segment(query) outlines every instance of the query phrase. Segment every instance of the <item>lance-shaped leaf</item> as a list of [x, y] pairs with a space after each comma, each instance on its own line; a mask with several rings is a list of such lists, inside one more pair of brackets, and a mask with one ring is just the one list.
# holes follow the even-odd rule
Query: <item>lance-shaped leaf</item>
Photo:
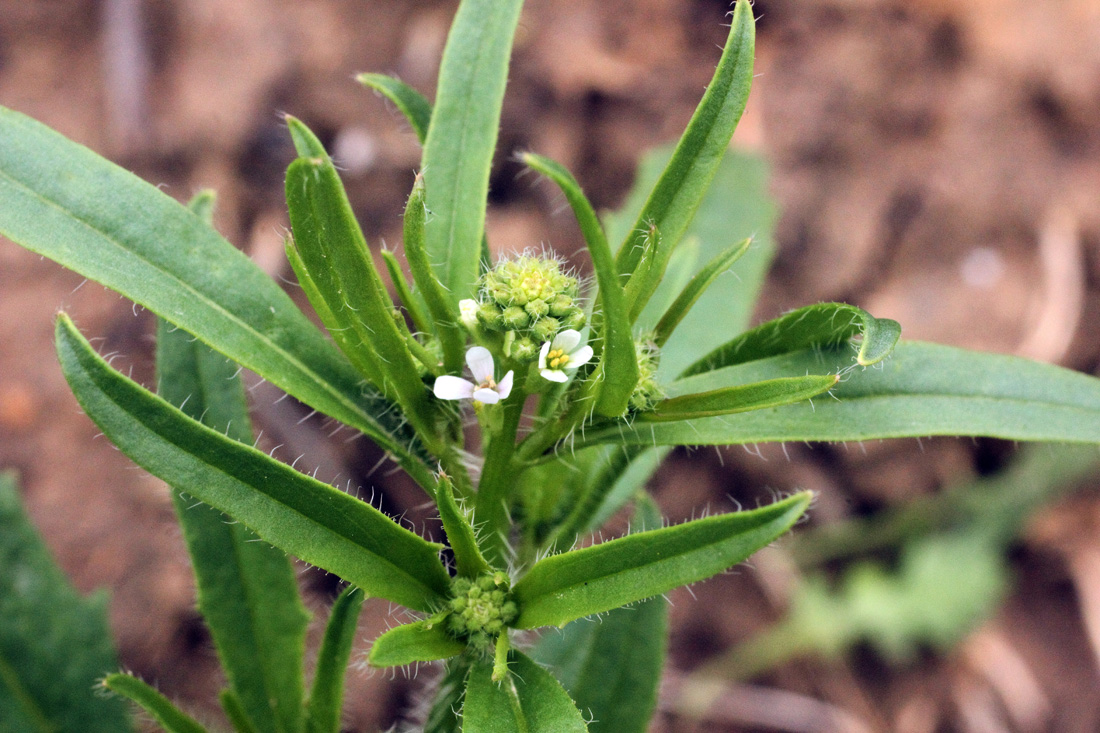
[[855, 362], [861, 367], [876, 364], [889, 356], [900, 336], [900, 325], [891, 319], [877, 319], [862, 309], [842, 303], [822, 303], [797, 309], [759, 326], [724, 344], [688, 368], [682, 376], [687, 377], [709, 371], [808, 348], [830, 346], [844, 342], [856, 336], [861, 336]]
[[445, 621], [437, 619], [409, 623], [394, 627], [377, 638], [372, 645], [368, 658], [370, 665], [377, 667], [386, 667], [399, 666], [448, 658], [462, 653], [468, 647], [465, 642], [457, 640], [446, 631]]
[[381, 94], [393, 103], [404, 116], [417, 136], [422, 146], [426, 140], [432, 115], [431, 105], [425, 97], [408, 85], [395, 78], [386, 75], [374, 73], [363, 73], [356, 76], [356, 80], [365, 86]]
[[585, 733], [587, 728], [580, 713], [568, 694], [550, 673], [522, 653], [514, 652], [509, 657], [509, 676], [499, 684], [491, 679], [493, 664], [487, 661], [475, 662], [469, 674], [462, 719], [464, 733]]
[[850, 347], [804, 351], [702, 374], [670, 385], [670, 393], [691, 392], [709, 389], [725, 383], [753, 381], [777, 374], [835, 370], [842, 373], [842, 380], [832, 392], [835, 398], [765, 410], [682, 422], [621, 425], [587, 431], [575, 447], [608, 442], [647, 445], [721, 445], [776, 441], [843, 441], [940, 435], [988, 436], [1006, 439], [1063, 442], [1100, 442], [1100, 379], [1065, 369], [1018, 358], [917, 342], [900, 342], [889, 360], [868, 369], [852, 368]]
[[[669, 604], [662, 598], [651, 598], [627, 608], [614, 609], [595, 621], [581, 619], [568, 625], [559, 632], [547, 632], [541, 638], [533, 654], [535, 660], [549, 665], [577, 705], [592, 721], [588, 726], [590, 733], [645, 733], [657, 700], [657, 691], [665, 657]], [[648, 499], [641, 504], [635, 519], [639, 529], [660, 527], [661, 517], [654, 503]]]
[[64, 313], [58, 319], [56, 337], [61, 366], [78, 401], [109, 439], [135, 462], [177, 488], [239, 520], [271, 544], [342, 577], [374, 595], [420, 610], [429, 610], [446, 595], [450, 578], [436, 555], [440, 547], [409, 532], [372, 507], [194, 421], [158, 397], [115, 372], [93, 350]]
[[426, 231], [425, 185], [423, 176], [418, 174], [406, 206], [403, 233], [405, 250], [413, 280], [424, 300], [435, 326], [433, 330], [438, 336], [443, 349], [445, 368], [452, 372], [461, 369], [464, 351], [465, 337], [458, 320], [458, 310], [433, 272], [426, 249], [425, 239]]
[[355, 637], [358, 619], [365, 595], [361, 590], [350, 585], [337, 598], [332, 607], [317, 660], [312, 688], [307, 708], [307, 733], [339, 733], [341, 710], [344, 694], [344, 680]]
[[[196, 575], [199, 605], [228, 678], [245, 715], [262, 731], [298, 731], [301, 725], [304, 688], [302, 664], [308, 615], [299, 598], [294, 570], [285, 553], [263, 542], [245, 527], [176, 489], [171, 494]], [[253, 438], [237, 366], [184, 331], [172, 328], [163, 321], [158, 324], [157, 351], [157, 376], [161, 396], [194, 419], [235, 440], [251, 445]]]
[[399, 461], [421, 485], [430, 486], [430, 472], [413, 435], [389, 403], [372, 390], [363, 390], [361, 376], [266, 274], [195, 215], [156, 188], [35, 121], [10, 110], [0, 109], [0, 232], [16, 242], [117, 291], [199, 337], [208, 344], [314, 408], [364, 432]]
[[224, 688], [218, 695], [222, 708], [236, 733], [261, 733], [252, 722], [246, 713], [239, 697], [232, 688]]
[[[104, 688], [129, 699], [147, 712], [169, 733], [206, 733], [206, 729], [200, 724], [178, 708], [166, 697], [154, 688], [141, 680], [128, 674], [118, 673], [106, 676], [103, 681]], [[82, 722], [88, 723], [90, 719]]]
[[549, 625], [562, 626], [575, 619], [606, 611], [664, 593], [676, 587], [705, 579], [740, 562], [787, 531], [806, 509], [810, 500], [809, 493], [801, 493], [758, 510], [731, 513], [692, 521], [681, 525], [634, 534], [594, 546], [549, 557], [538, 562], [513, 586], [513, 595], [521, 610], [514, 626], [525, 629]]
[[746, 239], [722, 252], [708, 263], [691, 280], [661, 318], [654, 330], [653, 341], [659, 347], [663, 347], [676, 328], [695, 305], [706, 290], [717, 278], [728, 270], [747, 250], [752, 240]]
[[95, 683], [105, 673], [118, 667], [107, 619], [107, 598], [101, 592], [86, 599], [80, 597], [51, 557], [48, 549], [23, 511], [13, 475], [0, 472], [0, 658], [0, 731], [87, 731], [91, 733], [112, 733], [132, 730], [124, 706], [118, 699], [107, 699], [95, 693]]
[[630, 397], [639, 378], [639, 367], [622, 287], [606, 236], [595, 212], [572, 174], [558, 163], [542, 156], [527, 153], [522, 156], [523, 163], [554, 181], [563, 192], [573, 211], [585, 240], [592, 260], [599, 289], [599, 296], [602, 312], [599, 318], [601, 342], [601, 368], [603, 379], [595, 405], [596, 413], [611, 417], [622, 415], [626, 411]]
[[449, 477], [442, 476], [437, 484], [436, 498], [442, 523], [454, 556], [458, 575], [471, 578], [490, 572], [491, 568], [479, 548], [474, 530], [464, 509], [459, 506], [453, 494], [453, 484]]
[[[684, 235], [721, 161], [745, 106], [751, 85], [755, 39], [755, 29], [751, 6], [746, 0], [740, 0], [734, 11], [729, 36], [715, 73], [660, 179], [657, 183], [618, 253], [617, 264], [620, 273], [629, 274], [635, 271], [642, 253], [635, 245], [641, 233], [655, 226], [662, 236], [661, 244], [653, 253], [657, 272], [663, 272], [672, 250]], [[643, 301], [648, 300], [653, 290], [640, 294]]]
[[490, 171], [496, 143], [513, 37], [523, 0], [463, 0], [458, 8], [442, 58], [432, 120], [425, 143], [422, 167], [426, 181], [426, 203], [433, 216], [427, 227], [427, 254], [454, 303], [471, 295], [478, 276]]
[[[357, 338], [340, 343], [360, 352], [364, 360], [376, 360], [384, 382], [379, 387], [403, 406], [410, 421], [424, 439], [432, 440], [427, 390], [419, 376], [419, 370], [406, 342], [403, 321], [398, 324], [392, 304], [376, 269], [337, 172], [327, 155], [317, 156], [319, 145], [300, 121], [288, 117], [288, 124], [300, 152], [308, 152], [312, 156], [296, 159], [287, 170], [286, 194], [295, 245], [308, 272], [329, 310], [350, 327]], [[340, 314], [345, 311], [351, 312], [345, 319]]]
[[641, 413], [636, 417], [643, 422], [671, 422], [738, 413], [781, 406], [803, 401], [824, 393], [836, 386], [841, 376], [833, 374], [778, 378], [744, 385], [734, 386], [662, 400], [655, 405], [652, 411]]
[[383, 249], [380, 253], [401, 302], [407, 310], [415, 328], [422, 333], [432, 333], [432, 325], [420, 301], [415, 295], [405, 278], [395, 254], [389, 250]]
[[435, 697], [427, 714], [422, 733], [454, 733], [461, 730], [460, 714], [468, 675], [472, 661], [470, 655], [463, 655], [458, 657], [454, 657], [445, 662], [445, 671], [437, 687]]

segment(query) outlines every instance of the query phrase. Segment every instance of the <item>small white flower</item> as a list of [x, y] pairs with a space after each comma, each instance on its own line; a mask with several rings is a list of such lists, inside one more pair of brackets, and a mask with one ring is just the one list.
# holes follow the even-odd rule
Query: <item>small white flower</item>
[[548, 380], [563, 383], [569, 379], [564, 370], [574, 370], [588, 362], [593, 357], [593, 349], [587, 345], [578, 347], [581, 341], [581, 335], [577, 330], [567, 329], [556, 335], [552, 342], [545, 342], [542, 346], [539, 356], [539, 367], [541, 376]]
[[467, 364], [476, 381], [476, 384], [459, 377], [445, 375], [437, 378], [432, 391], [437, 398], [449, 400], [470, 399], [486, 404], [494, 404], [508, 397], [512, 389], [513, 381], [513, 371], [508, 371], [498, 384], [494, 379], [494, 363], [491, 353], [484, 347], [476, 346], [469, 349], [466, 356]]
[[473, 330], [477, 325], [477, 313], [479, 306], [478, 302], [473, 299], [463, 299], [459, 301], [460, 315], [460, 319], [467, 329]]

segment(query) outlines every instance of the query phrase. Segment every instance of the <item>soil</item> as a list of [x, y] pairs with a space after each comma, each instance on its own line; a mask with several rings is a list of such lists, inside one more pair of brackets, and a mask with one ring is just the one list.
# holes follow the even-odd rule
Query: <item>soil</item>
[[[1021, 0], [823, 0], [813, 3], [758, 0], [757, 81], [734, 145], [768, 158], [779, 209], [777, 260], [757, 316], [762, 320], [804, 303], [842, 299], [903, 323], [906, 337], [1026, 356], [1096, 373], [1100, 348], [1100, 6], [1093, 0], [1038, 3]], [[354, 72], [382, 70], [430, 93], [454, 3], [437, 0], [262, 0], [155, 2], [132, 0], [0, 0], [0, 103], [32, 115], [184, 199], [203, 186], [219, 190], [218, 228], [276, 278], [289, 274], [282, 255], [283, 171], [294, 155], [279, 113], [303, 118], [335, 153], [364, 231], [373, 245], [400, 240], [401, 211], [420, 157], [415, 138], [393, 108], [352, 81]], [[1037, 516], [1012, 551], [1013, 580], [1007, 601], [957, 647], [893, 664], [862, 646], [834, 661], [800, 660], [725, 690], [725, 703], [698, 722], [675, 713], [687, 673], [779, 617], [794, 581], [784, 543], [740, 571], [673, 594], [670, 665], [654, 730], [1089, 731], [1100, 729], [1099, 494], [1087, 482], [1069, 499]], [[30, 514], [78, 589], [108, 588], [121, 662], [204, 719], [219, 721], [215, 697], [221, 683], [207, 633], [195, 610], [189, 569], [166, 489], [115, 451], [80, 412], [56, 366], [51, 337], [56, 310], [69, 310], [102, 350], [121, 353], [115, 365], [150, 384], [151, 316], [111, 293], [5, 241], [0, 248], [0, 467], [18, 469]], [[550, 191], [521, 177], [511, 151], [533, 149], [570, 166], [598, 209], [621, 203], [642, 150], [677, 137], [707, 83], [724, 39], [727, 2], [711, 0], [529, 0], [521, 21], [492, 182], [488, 235], [499, 253], [546, 244], [571, 257], [581, 248], [578, 234]], [[879, 512], [1005, 465], [1016, 447], [989, 440], [938, 439], [845, 446], [801, 445], [675, 453], [650, 486], [672, 521], [806, 486], [819, 492], [813, 525]], [[265, 385], [252, 384], [253, 416], [277, 455], [325, 478], [377, 489], [389, 509], [420, 525], [429, 519], [422, 494], [401, 476], [372, 471], [380, 455], [362, 440], [348, 441]], [[373, 732], [398, 722], [425, 680], [356, 671], [351, 673], [345, 730]], [[303, 589], [319, 624], [338, 586], [321, 572], [302, 570]], [[390, 621], [388, 604], [371, 601], [359, 631], [363, 649]]]

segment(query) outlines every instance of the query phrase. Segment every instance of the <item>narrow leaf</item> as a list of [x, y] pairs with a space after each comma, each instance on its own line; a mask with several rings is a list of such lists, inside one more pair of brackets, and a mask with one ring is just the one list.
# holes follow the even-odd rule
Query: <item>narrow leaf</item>
[[271, 544], [340, 576], [373, 594], [419, 610], [430, 610], [447, 592], [450, 578], [436, 556], [439, 547], [402, 528], [376, 509], [196, 422], [113, 370], [99, 357], [64, 314], [59, 317], [56, 336], [63, 371], [80, 404], [113, 443], [137, 463], [174, 486], [236, 518]]
[[[304, 688], [302, 664], [308, 615], [299, 598], [294, 570], [285, 553], [259, 540], [256, 535], [224, 514], [194, 500], [178, 485], [171, 494], [195, 572], [198, 603], [242, 713], [263, 731], [298, 731], [301, 725]], [[253, 439], [244, 393], [237, 366], [181, 329], [174, 329], [162, 319], [158, 324], [157, 347], [157, 379], [160, 395], [193, 419], [230, 438], [250, 445]]]
[[509, 667], [529, 733], [585, 733], [588, 729], [574, 702], [558, 680], [549, 672], [521, 652], [514, 652]]
[[219, 694], [219, 700], [226, 715], [236, 733], [260, 733], [247, 714], [239, 697], [231, 688], [225, 688]]
[[422, 333], [431, 333], [433, 329], [430, 320], [427, 316], [423, 306], [410, 287], [404, 276], [396, 256], [392, 251], [383, 249], [380, 253], [397, 293], [398, 298], [408, 312], [416, 330]]
[[439, 336], [444, 354], [444, 363], [447, 371], [453, 372], [461, 369], [464, 355], [465, 335], [460, 326], [458, 309], [448, 296], [432, 269], [426, 247], [426, 229], [427, 211], [425, 207], [424, 176], [418, 175], [406, 206], [403, 231], [405, 252], [415, 284], [424, 299], [435, 326], [432, 330]]
[[445, 663], [445, 672], [437, 687], [435, 697], [425, 720], [423, 733], [457, 733], [461, 727], [460, 716], [467, 678], [470, 668], [471, 660], [468, 654], [452, 658]]
[[[641, 233], [655, 226], [662, 234], [661, 248], [655, 253], [659, 271], [663, 271], [672, 250], [681, 240], [721, 161], [747, 101], [752, 78], [755, 30], [751, 7], [747, 1], [741, 0], [735, 8], [728, 39], [715, 73], [660, 179], [652, 191], [635, 224], [618, 253], [618, 271], [623, 274], [633, 273], [639, 262], [640, 250], [634, 245]], [[653, 292], [643, 294], [646, 301]]]
[[514, 626], [525, 629], [549, 625], [563, 626], [570, 621], [658, 595], [679, 586], [705, 579], [740, 562], [787, 531], [806, 509], [810, 501], [809, 493], [801, 493], [764, 508], [704, 518], [676, 526], [634, 534], [587, 548], [552, 556], [538, 562], [512, 588], [521, 612]]
[[425, 97], [408, 85], [395, 78], [386, 75], [374, 73], [363, 73], [356, 76], [356, 80], [365, 86], [381, 94], [391, 101], [405, 117], [417, 136], [420, 143], [424, 144], [427, 136], [432, 113], [431, 105]]
[[746, 239], [721, 253], [704, 266], [700, 272], [696, 274], [661, 318], [654, 330], [653, 340], [658, 347], [663, 347], [675, 329], [711, 284], [731, 267], [747, 250], [752, 240]]
[[823, 303], [797, 309], [748, 331], [718, 348], [683, 372], [684, 377], [803, 349], [836, 345], [859, 335], [861, 339], [855, 361], [860, 367], [876, 364], [889, 355], [900, 337], [900, 326], [896, 321], [875, 318], [865, 311], [854, 306], [840, 303]]
[[375, 667], [393, 667], [448, 658], [462, 653], [466, 648], [466, 643], [458, 640], [447, 633], [444, 622], [439, 620], [426, 620], [400, 625], [389, 630], [376, 639], [372, 645], [368, 658], [369, 663]]
[[0, 472], [0, 655], [0, 730], [41, 732], [72, 731], [107, 733], [132, 730], [124, 705], [118, 699], [107, 699], [95, 693], [95, 684], [107, 671], [118, 668], [107, 619], [107, 598], [101, 593], [82, 599], [49, 554], [49, 550], [23, 511], [13, 475]]
[[[592, 721], [587, 728], [593, 733], [645, 733], [657, 701], [657, 691], [664, 663], [668, 621], [668, 603], [660, 597], [645, 600], [628, 608], [613, 609], [596, 621], [581, 619], [568, 624], [562, 631], [545, 633], [534, 650], [534, 660], [550, 666], [579, 709]], [[642, 502], [635, 520], [640, 529], [660, 527], [661, 514], [650, 499]]]
[[600, 362], [603, 378], [595, 408], [597, 413], [615, 418], [626, 411], [630, 397], [639, 379], [638, 362], [623, 292], [612, 254], [602, 227], [594, 210], [571, 173], [558, 163], [542, 156], [527, 153], [522, 156], [524, 164], [554, 181], [562, 191], [573, 210], [590, 253], [599, 287], [599, 297], [602, 310], [599, 321], [602, 353]]
[[492, 660], [478, 660], [472, 665], [467, 681], [466, 690], [462, 713], [462, 733], [532, 733], [523, 714], [513, 678], [509, 677], [499, 685], [491, 679], [493, 667]]
[[724, 415], [776, 407], [804, 401], [828, 391], [837, 385], [840, 380], [840, 375], [810, 375], [810, 376], [780, 378], [686, 395], [660, 401], [651, 412], [640, 413], [636, 418], [645, 422], [669, 422]]
[[[286, 194], [295, 244], [308, 271], [330, 311], [338, 315], [344, 308], [351, 312], [346, 321], [358, 338], [349, 342], [368, 362], [373, 356], [383, 376], [382, 390], [405, 408], [407, 416], [423, 439], [431, 439], [427, 390], [420, 378], [417, 366], [407, 345], [392, 304], [376, 269], [339, 177], [328, 155], [321, 157], [299, 158], [289, 166], [286, 181]], [[300, 122], [288, 117], [288, 125], [300, 137], [308, 133]]]
[[464, 509], [459, 506], [453, 494], [453, 484], [449, 477], [442, 476], [437, 484], [436, 498], [443, 526], [453, 553], [457, 570], [459, 575], [471, 578], [490, 572], [491, 568], [479, 548], [474, 530]]
[[471, 296], [478, 274], [490, 169], [495, 149], [513, 39], [523, 0], [463, 0], [458, 8], [442, 58], [432, 120], [425, 143], [422, 167], [426, 181], [426, 203], [433, 216], [427, 227], [427, 251], [439, 277], [454, 303]]
[[181, 711], [166, 697], [154, 688], [141, 680], [128, 674], [118, 673], [106, 676], [102, 684], [108, 689], [131, 700], [151, 715], [169, 733], [206, 733], [206, 729], [191, 717]]
[[27, 117], [0, 108], [0, 233], [20, 244], [113, 289], [199, 337], [209, 345], [313, 407], [366, 433], [399, 461], [421, 485], [430, 486], [430, 472], [413, 435], [389, 403], [372, 390], [364, 390], [360, 376], [269, 277], [195, 215], [151, 185]]
[[[989, 436], [1012, 440], [1100, 443], [1100, 379], [1065, 369], [1018, 358], [917, 342], [900, 342], [889, 360], [872, 368], [845, 374], [832, 393], [836, 399], [818, 400], [812, 405], [791, 405], [774, 409], [674, 423], [619, 425], [587, 432], [575, 447], [606, 442], [646, 445], [720, 445], [775, 441], [842, 441], [941, 435]], [[702, 374], [671, 385], [670, 392], [695, 392], [725, 383], [749, 381], [783, 373], [851, 369], [851, 349], [844, 347], [805, 351]]]
[[348, 586], [337, 598], [332, 607], [318, 656], [311, 693], [307, 708], [307, 729], [309, 733], [339, 733], [346, 672], [356, 634], [358, 618], [366, 595], [354, 586]]

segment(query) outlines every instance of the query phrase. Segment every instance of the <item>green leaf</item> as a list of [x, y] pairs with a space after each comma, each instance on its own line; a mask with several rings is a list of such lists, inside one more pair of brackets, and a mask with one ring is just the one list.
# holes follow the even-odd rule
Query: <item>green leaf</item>
[[520, 652], [514, 652], [509, 664], [510, 672], [513, 679], [524, 718], [530, 733], [585, 733], [588, 729], [574, 702], [558, 680], [544, 668]]
[[311, 693], [307, 708], [307, 730], [311, 733], [339, 733], [341, 709], [344, 695], [345, 676], [357, 629], [357, 621], [366, 595], [354, 586], [348, 586], [337, 598], [332, 607], [318, 656]]
[[[297, 731], [301, 728], [304, 687], [302, 665], [308, 616], [298, 594], [295, 572], [285, 553], [261, 541], [247, 528], [176, 489], [171, 494], [195, 572], [199, 605], [243, 714], [263, 731]], [[253, 438], [244, 393], [236, 365], [184, 331], [159, 320], [157, 338], [157, 379], [160, 395], [190, 417], [235, 440], [251, 444]]]
[[[680, 276], [681, 261], [694, 270], [699, 262], [718, 257], [728, 246], [729, 242], [748, 237], [753, 241], [747, 252], [732, 268], [729, 276], [722, 277], [703, 293], [695, 307], [688, 313], [662, 350], [659, 373], [663, 382], [671, 381], [689, 365], [747, 328], [774, 253], [773, 237], [775, 206], [768, 194], [768, 174], [766, 161], [759, 157], [728, 151], [719, 166], [716, 174], [681, 244], [674, 249], [665, 277], [637, 321], [641, 329], [652, 329], [690, 279], [690, 273]], [[624, 237], [645, 203], [646, 194], [656, 181], [673, 151], [668, 147], [655, 150], [643, 157], [630, 195], [622, 210], [608, 219], [609, 236], [615, 239]], [[698, 251], [698, 257], [690, 250], [693, 245]]]
[[457, 733], [461, 727], [460, 716], [467, 678], [472, 660], [467, 654], [449, 659], [445, 663], [445, 670], [426, 718], [423, 733]]
[[[104, 687], [131, 700], [147, 712], [169, 733], [206, 733], [206, 729], [192, 718], [181, 711], [167, 698], [154, 688], [139, 679], [128, 674], [116, 673], [107, 676], [103, 681]], [[66, 730], [87, 730], [82, 725]], [[91, 722], [85, 719], [82, 723]]]
[[708, 263], [691, 280], [661, 318], [654, 330], [653, 341], [659, 347], [664, 346], [668, 339], [711, 284], [721, 275], [727, 272], [732, 265], [746, 252], [752, 240], [746, 239], [722, 252]]
[[444, 353], [444, 363], [447, 371], [455, 372], [462, 368], [466, 335], [459, 323], [459, 315], [457, 307], [447, 295], [443, 286], [436, 277], [431, 266], [425, 244], [427, 212], [425, 205], [424, 176], [418, 175], [406, 206], [403, 231], [405, 252], [414, 282], [424, 299], [435, 326], [433, 330], [439, 337]]
[[[755, 29], [751, 6], [743, 0], [735, 8], [728, 40], [714, 75], [665, 170], [619, 250], [617, 262], [619, 273], [634, 273], [642, 253], [635, 245], [643, 232], [654, 226], [661, 233], [662, 241], [653, 254], [658, 272], [663, 272], [673, 248], [680, 242], [717, 170], [745, 106], [751, 85], [755, 39]], [[643, 302], [651, 296], [653, 291], [642, 294]]]
[[595, 406], [597, 414], [613, 417], [621, 416], [626, 410], [632, 393], [639, 379], [639, 370], [635, 347], [623, 291], [608, 242], [594, 210], [571, 173], [558, 163], [542, 156], [527, 153], [521, 156], [524, 164], [554, 181], [565, 195], [577, 219], [591, 256], [599, 288], [599, 296], [602, 313], [599, 318], [601, 342], [601, 367], [603, 378]]
[[810, 501], [809, 493], [801, 493], [758, 510], [732, 513], [692, 521], [681, 525], [634, 534], [594, 546], [549, 557], [538, 562], [513, 587], [513, 595], [521, 611], [513, 626], [525, 629], [549, 625], [562, 626], [573, 620], [612, 609], [666, 592], [676, 587], [707, 578], [740, 562], [787, 531], [806, 509]]
[[[419, 369], [405, 341], [404, 323], [395, 317], [395, 311], [374, 264], [339, 177], [330, 159], [324, 156], [297, 159], [289, 167], [286, 179], [286, 194], [295, 245], [308, 272], [329, 310], [354, 331], [356, 338], [341, 342], [341, 346], [351, 346], [364, 361], [374, 361], [383, 378], [381, 390], [404, 407], [406, 415], [423, 440], [433, 441], [428, 393], [419, 375]], [[313, 138], [300, 121], [287, 117], [288, 124], [295, 138]], [[302, 145], [303, 149], [313, 150], [317, 145]], [[350, 312], [346, 318], [341, 317], [341, 312]]]
[[[613, 609], [595, 622], [582, 619], [570, 623], [559, 632], [545, 633], [535, 648], [534, 659], [551, 667], [580, 710], [592, 721], [587, 727], [593, 733], [645, 733], [657, 701], [657, 691], [664, 663], [668, 627], [668, 603], [662, 598], [651, 598], [628, 608]], [[661, 526], [661, 515], [651, 500], [645, 500], [639, 509], [640, 528]]]
[[430, 486], [430, 472], [413, 435], [389, 403], [372, 390], [364, 390], [357, 372], [268, 276], [196, 216], [151, 185], [23, 115], [0, 108], [0, 232], [25, 247], [106, 285], [203, 339], [207, 344], [313, 407], [364, 432], [393, 456], [421, 485]]
[[670, 386], [670, 392], [696, 392], [732, 382], [747, 382], [783, 373], [803, 373], [836, 370], [843, 377], [832, 393], [835, 399], [678, 423], [621, 425], [588, 431], [576, 441], [576, 447], [606, 442], [646, 445], [720, 445], [775, 441], [844, 441], [941, 435], [962, 435], [1059, 442], [1100, 442], [1100, 379], [1061, 368], [1017, 358], [918, 342], [900, 342], [890, 359], [874, 367], [848, 373], [852, 352], [846, 347], [798, 352], [691, 377]]
[[474, 530], [465, 510], [458, 505], [453, 493], [453, 484], [449, 477], [442, 476], [437, 484], [436, 499], [445, 533], [454, 554], [456, 567], [459, 575], [471, 578], [490, 572], [491, 568], [479, 548]]
[[409, 314], [415, 329], [422, 333], [432, 333], [432, 322], [427, 316], [423, 306], [413, 292], [405, 278], [395, 253], [389, 250], [381, 249], [380, 254], [396, 290], [398, 298]]
[[372, 507], [198, 423], [114, 371], [91, 348], [63, 313], [57, 324], [57, 346], [63, 371], [81, 406], [112, 441], [135, 462], [176, 487], [234, 517], [271, 544], [342, 577], [374, 595], [420, 610], [429, 610], [446, 596], [450, 578], [437, 557], [439, 547], [404, 529]]
[[493, 667], [492, 660], [477, 660], [473, 664], [467, 678], [466, 689], [462, 712], [462, 733], [531, 733], [521, 708], [514, 678], [510, 676], [499, 685], [491, 679]]
[[106, 699], [95, 693], [95, 682], [107, 671], [118, 667], [107, 621], [107, 599], [103, 593], [82, 599], [54, 562], [42, 540], [23, 512], [13, 475], [0, 472], [0, 656], [0, 730], [51, 733], [58, 731], [86, 731], [90, 733], [108, 733], [132, 730], [124, 705], [118, 699]]
[[855, 362], [860, 366], [869, 366], [880, 362], [889, 355], [900, 337], [900, 326], [896, 321], [875, 318], [865, 311], [854, 306], [838, 303], [822, 303], [797, 309], [761, 325], [719, 347], [687, 369], [682, 376], [686, 377], [726, 367], [814, 347], [830, 346], [842, 343], [856, 336], [862, 336]]
[[671, 422], [738, 413], [780, 406], [800, 402], [819, 395], [835, 387], [840, 379], [839, 375], [811, 375], [803, 377], [786, 377], [729, 387], [662, 400], [656, 404], [652, 411], [638, 414], [637, 419], [644, 422]]
[[462, 653], [467, 647], [465, 642], [457, 640], [448, 633], [443, 620], [435, 618], [397, 626], [384, 633], [374, 641], [367, 659], [373, 667], [393, 667], [448, 658]]
[[463, 0], [458, 8], [442, 58], [432, 120], [425, 142], [422, 167], [426, 183], [426, 203], [433, 216], [427, 227], [427, 251], [439, 277], [454, 303], [471, 296], [478, 275], [490, 170], [495, 149], [513, 39], [523, 0]]
[[238, 695], [231, 688], [224, 688], [219, 694], [219, 700], [226, 715], [236, 733], [259, 733], [248, 716]]
[[431, 105], [425, 97], [408, 85], [392, 77], [375, 73], [363, 73], [356, 76], [357, 81], [383, 95], [393, 103], [405, 117], [416, 134], [421, 145], [425, 143], [432, 115]]

